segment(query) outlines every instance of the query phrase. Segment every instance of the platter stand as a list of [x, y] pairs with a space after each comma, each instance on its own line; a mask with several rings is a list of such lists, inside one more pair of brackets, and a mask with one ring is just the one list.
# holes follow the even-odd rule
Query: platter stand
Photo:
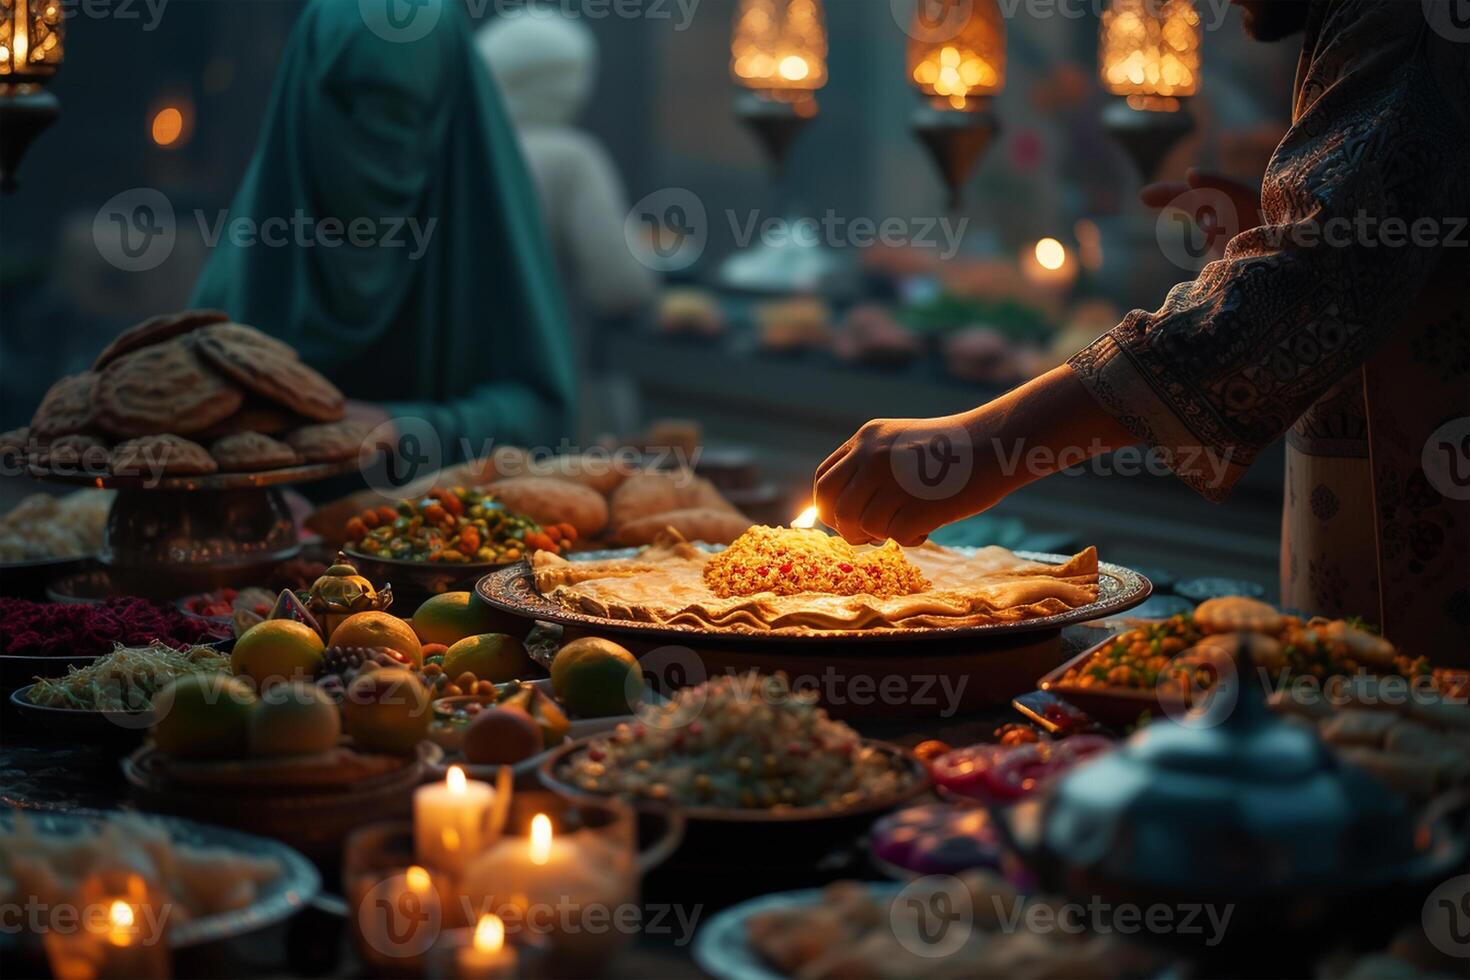
[[295, 557], [302, 548], [283, 490], [285, 486], [316, 481], [356, 470], [362, 464], [356, 458], [259, 472], [163, 477], [119, 476], [76, 469], [57, 471], [31, 466], [30, 476], [48, 482], [116, 490], [98, 557], [109, 593], [166, 599], [223, 587], [256, 584], [277, 564]]

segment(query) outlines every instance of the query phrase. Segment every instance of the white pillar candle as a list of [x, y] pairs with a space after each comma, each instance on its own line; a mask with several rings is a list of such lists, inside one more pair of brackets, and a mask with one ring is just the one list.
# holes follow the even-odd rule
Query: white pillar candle
[[496, 795], [491, 786], [485, 782], [467, 779], [459, 766], [450, 767], [444, 782], [424, 785], [416, 790], [414, 796], [414, 837], [416, 858], [423, 865], [448, 873], [457, 874], [462, 872], [466, 863], [484, 848], [489, 815]]
[[488, 913], [481, 915], [473, 931], [472, 940], [456, 951], [456, 975], [459, 980], [515, 980], [518, 968], [518, 954], [515, 948], [505, 943], [505, 929], [502, 920], [496, 915]]

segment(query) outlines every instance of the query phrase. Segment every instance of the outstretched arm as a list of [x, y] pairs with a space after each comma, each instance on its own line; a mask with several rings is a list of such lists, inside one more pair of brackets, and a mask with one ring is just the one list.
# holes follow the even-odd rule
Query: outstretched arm
[[970, 412], [942, 418], [918, 420], [875, 420], [866, 424], [818, 468], [813, 491], [820, 518], [853, 543], [880, 542], [890, 537], [907, 546], [919, 544], [932, 529], [984, 510], [1034, 480], [1137, 441], [1131, 433], [1112, 418], [1085, 389], [1069, 366], [1062, 366]]

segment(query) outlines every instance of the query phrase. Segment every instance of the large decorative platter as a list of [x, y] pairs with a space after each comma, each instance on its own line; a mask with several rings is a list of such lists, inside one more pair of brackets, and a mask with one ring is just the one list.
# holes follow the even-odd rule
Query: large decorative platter
[[[1096, 601], [1065, 612], [1020, 621], [968, 626], [853, 630], [787, 629], [764, 632], [708, 629], [679, 624], [655, 624], [596, 616], [571, 610], [537, 592], [529, 564], [524, 561], [487, 575], [476, 584], [476, 593], [488, 604], [513, 615], [578, 629], [610, 631], [625, 635], [675, 643], [697, 639], [701, 646], [728, 642], [744, 646], [754, 641], [776, 640], [784, 644], [841, 641], [845, 643], [888, 644], [926, 640], [985, 638], [1058, 630], [1066, 626], [1120, 614], [1144, 602], [1152, 592], [1151, 583], [1143, 575], [1119, 565], [1099, 561], [1099, 595]], [[568, 556], [573, 560], [597, 560], [635, 556], [638, 548], [612, 551], [589, 552]], [[1065, 556], [1031, 552], [1015, 552], [1019, 558], [1059, 565], [1067, 560]], [[977, 549], [957, 547], [954, 551], [972, 555]]]
[[105, 472], [74, 469], [55, 471], [39, 466], [28, 466], [28, 473], [34, 478], [50, 482], [89, 486], [107, 489], [178, 491], [212, 490], [217, 491], [251, 489], [315, 481], [358, 470], [362, 464], [355, 455], [353, 458], [323, 463], [304, 464], [272, 470], [253, 472], [228, 472], [190, 476], [154, 477], [142, 474], [117, 476]]
[[[297, 851], [277, 841], [237, 831], [166, 816], [148, 815], [148, 820], [164, 824], [174, 842], [205, 848], [221, 848], [259, 858], [273, 858], [280, 866], [281, 872], [275, 879], [261, 887], [255, 901], [246, 907], [228, 912], [194, 918], [179, 923], [169, 931], [169, 946], [181, 948], [243, 935], [284, 920], [295, 914], [316, 896], [321, 886], [320, 876], [311, 863]], [[109, 815], [98, 811], [79, 811], [68, 813], [25, 811], [25, 817], [40, 831], [62, 835], [72, 835], [91, 830]], [[0, 812], [0, 826], [9, 829], [14, 826], [15, 812]]]

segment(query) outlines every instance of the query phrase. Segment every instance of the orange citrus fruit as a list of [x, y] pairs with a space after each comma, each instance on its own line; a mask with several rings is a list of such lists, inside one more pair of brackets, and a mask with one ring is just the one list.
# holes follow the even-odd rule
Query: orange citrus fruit
[[368, 611], [351, 615], [340, 624], [332, 634], [329, 645], [335, 647], [386, 647], [404, 655], [412, 666], [421, 668], [423, 660], [422, 644], [411, 626], [406, 622], [390, 614], [379, 611]]
[[231, 667], [235, 674], [248, 677], [262, 690], [276, 683], [293, 679], [310, 679], [322, 662], [324, 647], [322, 640], [315, 630], [298, 621], [289, 619], [270, 619], [250, 627], [237, 641], [231, 653]]

